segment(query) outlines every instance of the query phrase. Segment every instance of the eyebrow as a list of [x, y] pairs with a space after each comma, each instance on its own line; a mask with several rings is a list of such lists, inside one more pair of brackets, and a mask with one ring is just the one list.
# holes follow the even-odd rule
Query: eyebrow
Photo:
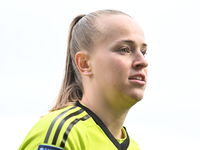
[[[116, 42], [117, 43], [124, 43], [135, 44], [135, 41], [129, 40], [121, 40]], [[143, 47], [147, 47], [147, 44], [145, 43], [142, 44]]]

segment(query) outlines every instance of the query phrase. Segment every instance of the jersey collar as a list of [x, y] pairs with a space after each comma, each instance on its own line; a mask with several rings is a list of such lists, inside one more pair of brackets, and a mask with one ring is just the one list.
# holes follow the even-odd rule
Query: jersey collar
[[107, 136], [117, 148], [119, 150], [126, 150], [128, 148], [130, 141], [129, 136], [127, 132], [125, 126], [124, 128], [126, 132], [127, 138], [120, 144], [117, 140], [111, 133], [101, 119], [94, 113], [89, 109], [81, 104], [79, 101], [76, 101], [75, 105], [80, 107], [86, 111], [93, 119], [96, 123], [96, 124], [100, 126], [100, 127], [104, 132]]

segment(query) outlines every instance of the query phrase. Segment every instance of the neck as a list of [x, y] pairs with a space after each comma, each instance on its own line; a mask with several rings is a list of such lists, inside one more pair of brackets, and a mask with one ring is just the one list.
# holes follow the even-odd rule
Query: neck
[[127, 114], [129, 110], [130, 109], [125, 109], [114, 107], [110, 105], [104, 100], [92, 100], [88, 99], [84, 94], [81, 102], [82, 103], [97, 115], [104, 123], [108, 129], [112, 134], [114, 137], [119, 139], [124, 137], [123, 133], [122, 132], [122, 127]]

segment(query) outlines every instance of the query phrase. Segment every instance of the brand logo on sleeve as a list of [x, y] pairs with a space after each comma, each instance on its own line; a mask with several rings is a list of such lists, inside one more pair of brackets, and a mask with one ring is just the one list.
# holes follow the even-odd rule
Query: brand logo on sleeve
[[65, 150], [62, 148], [57, 147], [50, 145], [39, 145], [37, 150]]

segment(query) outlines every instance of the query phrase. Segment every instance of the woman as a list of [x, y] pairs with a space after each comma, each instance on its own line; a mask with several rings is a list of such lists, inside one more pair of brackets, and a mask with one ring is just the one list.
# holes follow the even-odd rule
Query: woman
[[115, 10], [101, 10], [85, 15], [81, 15], [76, 17], [71, 24], [69, 33], [65, 75], [58, 99], [50, 113], [45, 116], [32, 128], [19, 149], [34, 149], [43, 150], [47, 149], [56, 150], [64, 149], [69, 150], [91, 150], [95, 149], [122, 150], [139, 150], [138, 145], [131, 139], [130, 139], [126, 130], [122, 125], [130, 108], [143, 98], [143, 94], [146, 86], [147, 76], [147, 69], [148, 63], [145, 58], [147, 47], [145, 43], [144, 33], [138, 23], [132, 18], [126, 14]]

